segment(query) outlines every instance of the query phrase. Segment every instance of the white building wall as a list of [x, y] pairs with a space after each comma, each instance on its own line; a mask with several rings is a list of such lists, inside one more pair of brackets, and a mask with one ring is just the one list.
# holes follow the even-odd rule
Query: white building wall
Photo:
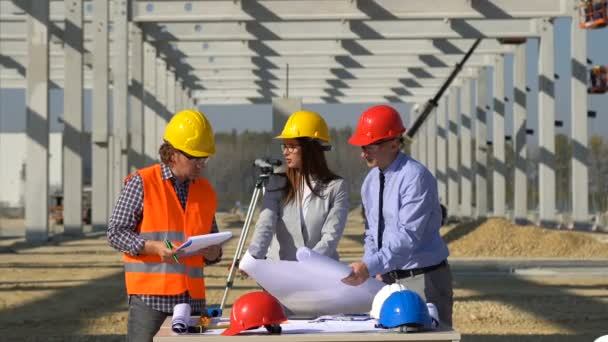
[[23, 195], [24, 181], [22, 178], [22, 172], [24, 171], [25, 153], [25, 134], [21, 133], [2, 133], [0, 136], [0, 207], [11, 208], [21, 208], [24, 204], [24, 193]]
[[[22, 208], [24, 205], [24, 185], [25, 159], [26, 155], [25, 148], [26, 137], [24, 133], [2, 133], [0, 136], [0, 207], [13, 208]], [[54, 190], [61, 189], [62, 179], [62, 156], [61, 152], [62, 146], [62, 135], [59, 131], [58, 133], [51, 133], [49, 139], [49, 182], [52, 194]]]

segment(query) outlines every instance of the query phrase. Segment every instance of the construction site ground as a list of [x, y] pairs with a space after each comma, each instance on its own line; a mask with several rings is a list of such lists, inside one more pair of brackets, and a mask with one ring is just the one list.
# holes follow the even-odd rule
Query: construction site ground
[[[550, 230], [532, 226], [518, 226], [501, 219], [490, 219], [443, 227], [442, 234], [451, 249], [450, 263], [454, 272], [455, 301], [454, 306], [454, 325], [466, 341], [592, 341], [608, 332], [608, 234]], [[2, 341], [123, 341], [127, 323], [127, 305], [121, 254], [108, 246], [104, 232], [90, 232], [80, 237], [55, 236], [46, 244], [35, 246], [26, 244], [22, 237], [6, 236], [9, 229], [14, 234], [21, 224], [0, 220], [0, 280], [0, 334]], [[207, 298], [210, 305], [219, 304], [224, 290], [229, 267], [242, 227], [242, 215], [231, 213], [219, 213], [218, 220], [221, 230], [231, 230], [235, 236], [224, 248], [224, 258], [221, 263], [206, 268]], [[342, 261], [347, 262], [358, 259], [362, 255], [363, 225], [358, 210], [351, 212], [345, 234], [339, 246]], [[240, 295], [258, 288], [253, 280], [237, 278], [227, 303], [231, 303]], [[54, 227], [55, 232], [61, 232], [61, 227]]]

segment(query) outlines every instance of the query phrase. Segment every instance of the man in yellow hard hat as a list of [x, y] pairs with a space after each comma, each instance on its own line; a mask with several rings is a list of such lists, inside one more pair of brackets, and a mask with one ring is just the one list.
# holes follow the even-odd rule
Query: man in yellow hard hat
[[112, 213], [107, 234], [109, 243], [112, 247], [124, 253], [125, 275], [129, 306], [128, 331], [127, 341], [151, 341], [166, 317], [172, 314], [175, 305], [185, 303], [190, 304], [193, 314], [205, 313], [205, 285], [203, 269], [205, 264], [218, 262], [222, 254], [220, 246], [211, 246], [203, 249], [194, 254], [184, 255], [175, 249], [190, 237], [218, 232], [215, 217], [217, 203], [215, 191], [207, 180], [201, 176], [209, 157], [215, 153], [214, 137], [210, 123], [202, 113], [194, 110], [185, 110], [176, 114], [166, 126], [163, 143], [159, 150], [161, 163], [141, 169], [126, 177], [123, 188]]

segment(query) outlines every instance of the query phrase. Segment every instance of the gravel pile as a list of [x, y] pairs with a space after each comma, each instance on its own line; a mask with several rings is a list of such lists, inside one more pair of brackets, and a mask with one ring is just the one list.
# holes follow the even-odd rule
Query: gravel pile
[[594, 237], [594, 233], [574, 231], [547, 229], [531, 225], [522, 226], [514, 224], [507, 220], [498, 218], [493, 218], [485, 220], [461, 224], [453, 227], [442, 229], [442, 234], [449, 247], [452, 257], [555, 257], [581, 259], [598, 258], [608, 258], [608, 243], [604, 243]]

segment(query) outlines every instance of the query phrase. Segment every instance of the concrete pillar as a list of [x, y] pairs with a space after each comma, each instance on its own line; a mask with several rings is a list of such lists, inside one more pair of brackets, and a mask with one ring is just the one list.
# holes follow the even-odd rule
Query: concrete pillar
[[133, 172], [138, 169], [143, 167], [145, 162], [143, 144], [143, 117], [144, 108], [143, 101], [144, 97], [143, 88], [144, 79], [143, 70], [144, 63], [143, 52], [143, 36], [141, 28], [137, 23], [129, 23], [130, 33], [130, 43], [131, 53], [130, 66], [131, 70], [130, 93], [130, 121], [129, 132], [130, 138], [129, 159], [129, 172]]
[[437, 135], [436, 137], [437, 127], [437, 108], [434, 108], [431, 114], [428, 118], [426, 124], [426, 131], [425, 129], [426, 137], [426, 145], [427, 149], [426, 156], [426, 165], [430, 172], [435, 176], [437, 175], [436, 168], [436, 161], [437, 163], [436, 154], [436, 143]]
[[108, 159], [108, 111], [109, 57], [108, 18], [109, 5], [107, 0], [94, 0], [93, 7], [93, 23], [94, 27], [93, 34], [93, 53], [94, 57], [92, 63], [93, 74], [92, 105], [92, 203], [92, 230], [101, 231], [107, 229], [109, 214], [109, 198], [108, 193], [109, 189], [108, 178], [110, 166]]
[[[427, 143], [427, 135], [428, 119], [420, 128], [417, 135], [416, 139], [418, 151], [417, 150], [418, 156], [417, 160], [423, 164], [423, 165], [428, 166]], [[418, 118], [421, 115], [422, 107], [421, 105], [419, 111], [417, 114]]]
[[556, 212], [556, 198], [555, 157], [555, 112], [556, 108], [555, 103], [555, 72], [554, 61], [555, 57], [554, 40], [554, 27], [551, 19], [544, 19], [539, 21], [539, 30], [541, 33], [539, 51], [539, 73], [538, 126], [540, 159], [539, 164], [539, 225], [547, 227], [557, 227]]
[[180, 76], [176, 75], [175, 88], [175, 96], [176, 108], [176, 112], [183, 110], [184, 106], [182, 99], [182, 80], [178, 77]]
[[487, 125], [486, 116], [489, 109], [488, 100], [488, 94], [489, 84], [486, 66], [479, 69], [479, 74], [477, 82], [477, 101], [475, 123], [475, 170], [476, 208], [475, 217], [482, 218], [486, 217], [488, 212], [487, 187], [487, 177], [488, 173], [487, 160]]
[[494, 94], [493, 132], [493, 142], [492, 146], [493, 156], [493, 215], [499, 217], [505, 217], [506, 213], [506, 183], [507, 171], [505, 153], [505, 104], [506, 100], [505, 95], [505, 73], [504, 56], [500, 55], [495, 57]]
[[461, 155], [460, 172], [461, 200], [460, 198], [460, 213], [462, 217], [470, 218], [472, 215], [472, 187], [473, 183], [472, 160], [471, 152], [472, 142], [472, 138], [471, 134], [472, 130], [472, 109], [471, 107], [472, 95], [471, 91], [472, 83], [470, 79], [463, 79], [463, 85], [461, 93], [461, 114], [460, 137], [460, 151]]
[[83, 206], [82, 202], [83, 192], [83, 165], [82, 148], [83, 138], [82, 134], [83, 128], [83, 99], [84, 95], [83, 86], [83, 42], [84, 38], [83, 21], [83, 0], [65, 0], [65, 7], [66, 23], [64, 33], [65, 65], [64, 69], [65, 75], [64, 95], [63, 132], [63, 209], [64, 233], [78, 235], [83, 233]]
[[188, 89], [184, 81], [182, 84], [181, 97], [182, 109], [191, 109], [188, 102]]
[[27, 85], [26, 94], [26, 172], [25, 195], [25, 216], [26, 242], [40, 242], [47, 241], [49, 232], [48, 204], [49, 200], [49, 157], [48, 153], [49, 141], [49, 36], [48, 28], [49, 20], [49, 1], [30, 1], [29, 6], [30, 13], [26, 14], [28, 54], [28, 60], [26, 78]]
[[157, 103], [156, 110], [156, 131], [157, 129], [156, 152], [162, 143], [162, 139], [167, 121], [168, 116], [167, 105], [167, 64], [165, 60], [157, 56], [156, 65], [157, 69], [156, 74], [156, 99]]
[[156, 121], [157, 114], [155, 109], [156, 84], [157, 84], [156, 77], [156, 48], [146, 41], [144, 44], [144, 124], [144, 149], [145, 165], [151, 165], [157, 161], [157, 152], [156, 148], [157, 144], [157, 140], [162, 139], [162, 136], [157, 138]]
[[[413, 159], [418, 160], [419, 160], [420, 156], [419, 147], [419, 141], [418, 143], [419, 136], [414, 136], [410, 144], [410, 155]], [[415, 106], [411, 111], [409, 116], [411, 122], [415, 122], [418, 116], [418, 112]]]
[[272, 103], [272, 130], [275, 135], [279, 135], [281, 132], [286, 122], [288, 117], [293, 113], [302, 109], [302, 102], [300, 98], [273, 98]]
[[436, 143], [437, 147], [437, 158], [436, 164], [437, 166], [436, 175], [438, 186], [438, 192], [440, 200], [443, 205], [447, 204], [447, 122], [446, 118], [447, 104], [449, 100], [449, 93], [445, 93], [444, 97], [439, 101], [439, 105], [436, 114], [437, 134], [436, 132], [437, 139]]
[[526, 161], [527, 157], [526, 134], [526, 118], [527, 114], [526, 93], [526, 45], [523, 44], [516, 47], [515, 51], [514, 64], [515, 71], [514, 80], [513, 128], [514, 162], [514, 201], [513, 218], [515, 223], [524, 224], [528, 223], [527, 216], [527, 188]]
[[167, 106], [167, 110], [170, 118], [173, 114], [177, 113], [176, 112], [176, 108], [177, 108], [175, 100], [176, 99], [175, 94], [175, 86], [176, 82], [175, 78], [175, 74], [173, 70], [167, 70]]
[[112, 68], [112, 74], [113, 90], [112, 94], [113, 102], [113, 122], [112, 132], [113, 154], [110, 155], [112, 168], [110, 174], [110, 199], [115, 202], [122, 187], [123, 181], [127, 174], [128, 170], [127, 153], [128, 149], [127, 130], [128, 125], [127, 121], [128, 105], [128, 33], [128, 0], [114, 0], [112, 9], [113, 31], [113, 40], [112, 48], [114, 52], [114, 56]]
[[588, 125], [587, 112], [588, 108], [586, 91], [587, 85], [586, 52], [587, 54], [587, 31], [580, 29], [576, 23], [578, 14], [576, 9], [573, 12], [573, 20], [571, 26], [571, 42], [572, 46], [571, 55], [572, 70], [571, 87], [571, 132], [572, 154], [571, 168], [572, 220], [572, 228], [588, 228], [591, 226], [589, 218], [588, 198], [589, 194], [588, 183], [588, 156], [589, 152], [588, 143]]
[[448, 169], [447, 173], [448, 177], [448, 216], [456, 218], [462, 216], [460, 212], [459, 203], [459, 192], [458, 149], [458, 114], [459, 110], [458, 105], [459, 87], [456, 86], [450, 89], [448, 113]]

